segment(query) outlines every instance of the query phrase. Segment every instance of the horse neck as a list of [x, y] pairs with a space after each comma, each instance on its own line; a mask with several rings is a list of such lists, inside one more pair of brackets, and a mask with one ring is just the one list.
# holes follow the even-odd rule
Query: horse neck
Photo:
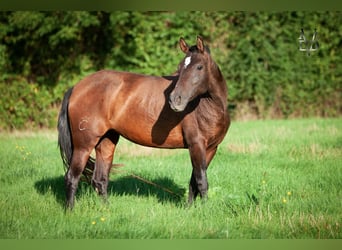
[[220, 107], [225, 110], [227, 107], [227, 95], [228, 97], [227, 88], [226, 81], [225, 81], [219, 68], [216, 64], [216, 63], [212, 61], [212, 65], [210, 69], [209, 86], [209, 87], [208, 91], [209, 95], [216, 105]]

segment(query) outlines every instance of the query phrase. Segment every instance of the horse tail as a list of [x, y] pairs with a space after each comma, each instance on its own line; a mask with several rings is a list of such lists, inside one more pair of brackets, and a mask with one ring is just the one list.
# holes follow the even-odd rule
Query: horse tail
[[[58, 118], [58, 123], [57, 127], [58, 131], [58, 144], [60, 151], [61, 156], [65, 170], [66, 171], [69, 169], [71, 162], [73, 154], [73, 146], [70, 125], [69, 121], [68, 110], [69, 100], [73, 90], [72, 86], [65, 94], [62, 103], [60, 112]], [[87, 182], [90, 182], [93, 172], [95, 164], [95, 158], [89, 157], [85, 168], [83, 174]]]
[[68, 108], [69, 100], [73, 90], [73, 88], [70, 88], [65, 94], [62, 103], [61, 109], [58, 118], [58, 123], [57, 127], [58, 131], [58, 144], [60, 151], [61, 156], [65, 169], [67, 170], [70, 166], [73, 153], [73, 147], [70, 127], [68, 113]]

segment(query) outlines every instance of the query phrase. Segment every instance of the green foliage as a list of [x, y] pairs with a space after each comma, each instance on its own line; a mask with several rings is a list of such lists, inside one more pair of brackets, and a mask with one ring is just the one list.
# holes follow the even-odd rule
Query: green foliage
[[[182, 36], [192, 45], [197, 35], [202, 35], [210, 47], [213, 57], [220, 67], [227, 81], [229, 92], [229, 99], [232, 115], [239, 119], [245, 117], [270, 118], [322, 116], [341, 116], [342, 109], [341, 100], [342, 65], [340, 53], [342, 32], [341, 26], [342, 16], [340, 12], [127, 12], [119, 11], [113, 12], [57, 11], [53, 12], [19, 11], [17, 12], [0, 12], [0, 86], [3, 97], [2, 103], [17, 102], [6, 98], [15, 98], [4, 91], [10, 86], [22, 102], [22, 112], [13, 113], [10, 105], [2, 105], [1, 116], [9, 118], [1, 121], [0, 129], [17, 128], [25, 128], [29, 124], [48, 126], [55, 123], [54, 115], [47, 115], [55, 112], [67, 88], [89, 73], [105, 68], [157, 75], [167, 75], [174, 72], [183, 55], [178, 46], [178, 39]], [[303, 27], [307, 39], [310, 41], [315, 28], [320, 46], [319, 50], [308, 55], [299, 51], [298, 38]], [[40, 94], [30, 93], [34, 98], [29, 100], [26, 96], [30, 90], [36, 88]], [[30, 109], [36, 107], [41, 111], [34, 112]]]
[[[229, 34], [228, 43], [230, 47], [228, 54], [220, 64], [228, 67], [224, 73], [228, 81], [231, 101], [239, 103], [248, 101], [253, 104], [257, 115], [262, 116], [274, 116], [286, 117], [291, 115], [302, 116], [321, 116], [338, 115], [341, 111], [341, 75], [340, 58], [335, 55], [341, 44], [340, 38], [342, 31], [336, 24], [342, 21], [340, 13], [312, 13], [308, 12], [262, 13], [243, 13], [234, 13], [231, 21], [226, 28]], [[310, 57], [298, 50], [298, 38], [302, 27], [305, 31], [306, 38], [310, 40], [313, 33], [317, 28], [319, 42], [321, 46], [318, 52], [313, 52]]]
[[178, 41], [181, 35], [192, 39], [192, 43], [202, 28], [195, 20], [203, 15], [203, 13], [167, 13], [153, 12], [149, 13], [133, 12], [115, 12], [110, 15], [111, 22], [111, 26], [116, 28], [113, 32], [114, 47], [112, 48], [110, 57], [108, 59], [108, 67], [128, 71], [138, 72], [155, 75], [165, 75], [173, 73], [176, 69], [178, 64], [182, 57], [182, 53], [178, 48]]
[[55, 127], [56, 109], [51, 109], [51, 104], [52, 96], [49, 90], [46, 86], [40, 86], [37, 84], [29, 84], [23, 79], [17, 79], [7, 83], [0, 84], [0, 93], [2, 93], [2, 97], [0, 100], [0, 128], [6, 128], [8, 127], [12, 129], [30, 128]]

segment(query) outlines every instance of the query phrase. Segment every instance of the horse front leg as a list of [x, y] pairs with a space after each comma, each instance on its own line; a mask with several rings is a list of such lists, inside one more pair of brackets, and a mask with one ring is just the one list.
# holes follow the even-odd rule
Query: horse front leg
[[204, 144], [197, 143], [189, 147], [190, 154], [192, 165], [192, 173], [189, 186], [189, 196], [188, 200], [189, 204], [193, 203], [193, 202], [199, 194], [202, 199], [207, 199], [208, 185], [206, 170], [207, 170], [206, 152], [204, 148]]
[[188, 203], [191, 205], [198, 195], [199, 193], [200, 195], [200, 197], [205, 200], [207, 197], [208, 187], [208, 183], [206, 173], [206, 171], [198, 171], [194, 169], [193, 169], [190, 181], [189, 188], [189, 192]]

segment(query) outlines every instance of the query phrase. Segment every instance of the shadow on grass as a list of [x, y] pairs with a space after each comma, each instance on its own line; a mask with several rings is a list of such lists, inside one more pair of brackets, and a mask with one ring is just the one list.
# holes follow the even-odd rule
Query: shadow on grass
[[51, 193], [54, 195], [56, 200], [60, 205], [64, 207], [65, 203], [65, 195], [64, 180], [64, 176], [60, 176], [60, 177], [49, 178], [45, 178], [35, 183], [35, 188], [39, 194], [44, 195]]
[[[185, 193], [185, 189], [176, 184], [174, 181], [168, 178], [159, 178], [151, 180], [143, 180], [135, 178], [131, 176], [127, 176], [125, 177], [121, 177], [109, 182], [108, 187], [108, 196], [113, 195], [123, 196], [128, 195], [134, 195], [139, 197], [146, 196], [144, 197], [153, 196], [157, 197], [158, 201], [162, 203], [169, 202], [179, 205], [183, 203]], [[55, 196], [56, 201], [64, 208], [65, 202], [65, 197], [64, 176], [58, 176], [60, 177], [49, 178], [45, 178], [35, 183], [35, 187], [38, 193], [44, 195], [51, 193]], [[77, 194], [77, 198], [83, 195], [91, 189], [92, 189], [91, 185], [83, 182], [80, 182]]]
[[164, 177], [151, 180], [145, 180], [138, 179], [132, 176], [125, 176], [109, 182], [108, 193], [110, 195], [112, 194], [121, 196], [126, 195], [147, 196], [153, 196], [157, 197], [158, 201], [162, 203], [169, 202], [176, 204], [180, 204], [184, 201], [185, 189], [176, 184], [172, 179]]

